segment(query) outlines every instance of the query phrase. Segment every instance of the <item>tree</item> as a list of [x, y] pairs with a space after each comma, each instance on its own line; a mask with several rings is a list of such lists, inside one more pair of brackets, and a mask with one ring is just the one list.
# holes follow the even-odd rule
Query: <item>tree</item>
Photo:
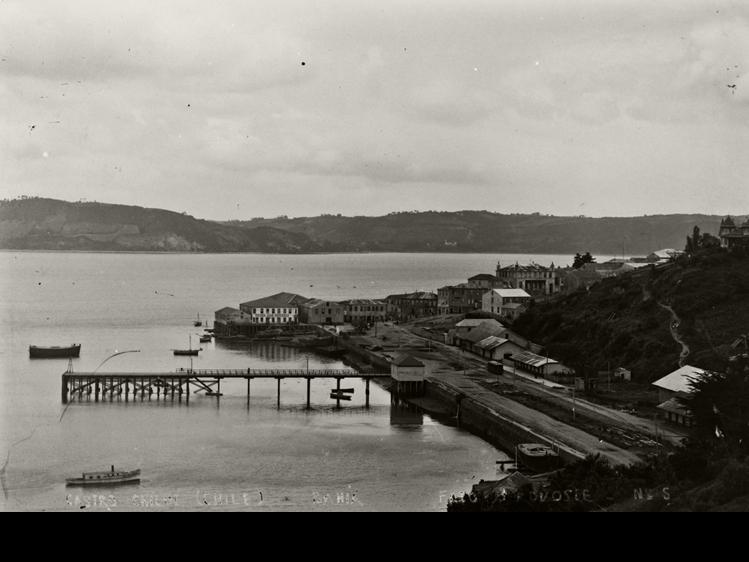
[[584, 255], [577, 253], [574, 258], [573, 267], [575, 269], [581, 269], [585, 265], [591, 263], [596, 263], [596, 259], [592, 256], [590, 252], [588, 252]]

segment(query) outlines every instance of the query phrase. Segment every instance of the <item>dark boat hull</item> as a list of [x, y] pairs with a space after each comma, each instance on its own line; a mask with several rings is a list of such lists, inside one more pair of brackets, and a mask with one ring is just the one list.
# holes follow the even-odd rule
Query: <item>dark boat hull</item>
[[29, 350], [30, 358], [35, 359], [46, 359], [69, 358], [76, 358], [80, 357], [81, 345], [74, 345], [67, 347], [44, 347], [30, 346]]
[[198, 356], [200, 351], [201, 350], [174, 350], [174, 355], [177, 356]]
[[94, 473], [85, 474], [80, 478], [72, 478], [66, 480], [66, 486], [73, 487], [91, 487], [114, 486], [139, 483], [141, 472], [138, 468], [138, 470], [126, 472]]

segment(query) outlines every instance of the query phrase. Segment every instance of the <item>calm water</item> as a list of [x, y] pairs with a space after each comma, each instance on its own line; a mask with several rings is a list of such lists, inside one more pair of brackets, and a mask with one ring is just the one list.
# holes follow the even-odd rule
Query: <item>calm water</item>
[[[189, 367], [189, 359], [173, 358], [170, 349], [187, 347], [196, 314], [211, 321], [215, 310], [284, 290], [322, 298], [378, 297], [414, 290], [431, 290], [495, 268], [497, 257], [484, 255], [377, 254], [304, 256], [29, 253], [0, 252], [0, 465], [6, 463], [0, 505], [7, 509], [106, 509], [144, 509], [443, 510], [448, 494], [466, 491], [478, 480], [495, 476], [495, 462], [505, 455], [472, 435], [418, 414], [391, 407], [389, 394], [373, 385], [372, 409], [364, 409], [363, 385], [358, 381], [345, 384], [356, 388], [354, 401], [337, 412], [328, 399], [331, 382], [318, 381], [313, 384], [313, 412], [304, 410], [305, 388], [303, 381], [284, 381], [281, 411], [275, 408], [275, 382], [254, 382], [251, 409], [246, 408], [243, 383], [224, 384], [222, 403], [207, 397], [192, 398], [190, 405], [154, 402], [72, 403], [61, 420], [60, 378], [67, 361], [30, 361], [27, 346], [83, 343], [82, 357], [74, 362], [76, 371], [91, 371], [116, 351], [141, 350], [111, 359], [101, 370], [155, 371]], [[296, 350], [276, 345], [205, 345], [196, 368], [302, 368], [309, 357]], [[65, 489], [64, 479], [86, 470], [103, 470], [112, 465], [143, 468], [144, 480], [138, 486], [97, 491], [107, 498], [95, 503], [87, 492]], [[533, 259], [542, 264], [569, 262], [569, 256], [502, 256], [503, 263]], [[340, 363], [312, 356], [310, 366], [344, 367]]]

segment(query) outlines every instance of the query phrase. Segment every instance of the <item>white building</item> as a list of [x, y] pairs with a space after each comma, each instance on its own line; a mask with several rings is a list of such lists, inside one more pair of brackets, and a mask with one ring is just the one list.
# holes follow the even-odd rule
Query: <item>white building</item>
[[244, 303], [240, 305], [240, 310], [250, 317], [251, 324], [255, 325], [280, 326], [299, 323], [300, 308], [308, 299], [299, 295], [288, 293], [280, 293], [272, 296]]
[[494, 289], [483, 295], [482, 308], [483, 312], [487, 312], [509, 318], [515, 318], [519, 313], [519, 307], [528, 307], [532, 299], [531, 295], [522, 289], [509, 289]]
[[687, 365], [677, 370], [653, 383], [659, 393], [659, 404], [658, 409], [662, 411], [666, 420], [686, 426], [692, 426], [692, 413], [682, 404], [681, 400], [688, 397], [692, 392], [692, 383], [708, 373], [700, 368]]

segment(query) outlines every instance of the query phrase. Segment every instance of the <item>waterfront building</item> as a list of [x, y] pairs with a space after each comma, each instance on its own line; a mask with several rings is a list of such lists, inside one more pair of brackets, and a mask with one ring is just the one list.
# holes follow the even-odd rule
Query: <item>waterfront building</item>
[[384, 322], [387, 318], [387, 312], [388, 306], [386, 302], [382, 300], [370, 299], [354, 299], [340, 302], [344, 309], [344, 322], [352, 324], [356, 326], [364, 326], [373, 324], [377, 322]]
[[498, 262], [497, 269], [497, 275], [498, 281], [511, 288], [522, 289], [534, 297], [541, 298], [555, 295], [561, 291], [561, 278], [559, 274], [559, 270], [552, 263], [550, 267], [545, 267], [535, 263], [531, 263], [527, 265], [521, 265], [517, 263], [511, 266], [503, 267]]
[[345, 308], [341, 303], [316, 299], [312, 299], [300, 305], [300, 321], [307, 324], [330, 325], [339, 325], [344, 323], [345, 319]]
[[665, 419], [680, 425], [689, 426], [693, 425], [692, 414], [683, 404], [681, 399], [686, 398], [693, 392], [691, 383], [708, 373], [700, 368], [687, 365], [656, 381], [653, 385], [658, 391], [660, 404], [658, 408], [663, 414]]
[[390, 295], [385, 299], [388, 307], [387, 314], [390, 319], [405, 322], [420, 318], [435, 316], [438, 314], [438, 298], [437, 294], [429, 292], [417, 292], [408, 294]]
[[722, 247], [729, 249], [740, 247], [749, 247], [749, 218], [739, 227], [732, 217], [728, 216], [722, 221], [719, 232]]
[[232, 336], [246, 334], [246, 329], [251, 323], [251, 317], [238, 309], [226, 307], [219, 310], [214, 313], [214, 326], [215, 334], [219, 336]]
[[394, 392], [396, 396], [419, 396], [423, 395], [425, 387], [426, 369], [426, 365], [422, 362], [412, 356], [405, 354], [396, 354], [391, 364], [391, 376], [394, 382]]
[[503, 318], [514, 319], [526, 309], [530, 305], [532, 298], [527, 292], [522, 289], [493, 289], [484, 294], [482, 301], [482, 311], [498, 315]]
[[523, 346], [509, 339], [510, 335], [505, 333], [506, 337], [491, 336], [480, 341], [474, 346], [475, 352], [488, 361], [496, 361], [503, 362], [506, 357], [521, 353], [527, 350]]
[[240, 310], [250, 317], [250, 321], [251, 325], [281, 327], [288, 325], [298, 324], [300, 317], [300, 306], [310, 300], [305, 297], [298, 295], [285, 292], [240, 304]]

